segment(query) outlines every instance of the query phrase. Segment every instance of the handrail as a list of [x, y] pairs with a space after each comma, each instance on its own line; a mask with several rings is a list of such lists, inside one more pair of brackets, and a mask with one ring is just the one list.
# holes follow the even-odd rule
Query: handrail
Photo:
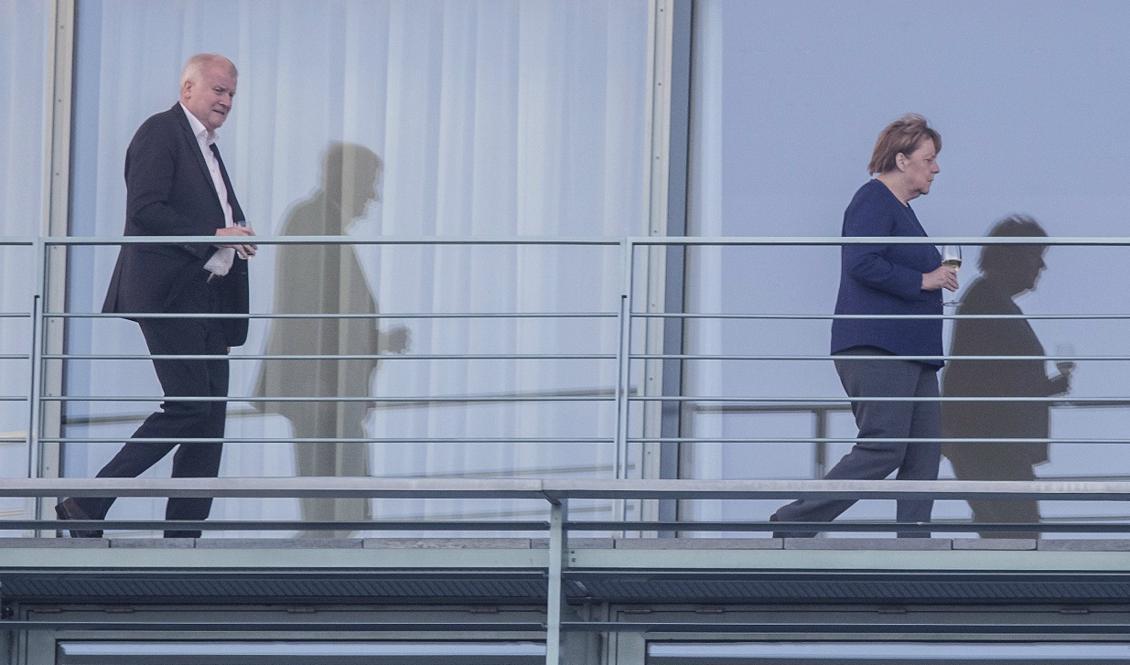
[[1009, 499], [1030, 498], [1060, 501], [1096, 499], [1130, 502], [1130, 481], [800, 480], [671, 480], [519, 479], [482, 479], [438, 478], [396, 479], [364, 477], [241, 478], [72, 478], [6, 479], [0, 486], [0, 497], [108, 496], [135, 497], [289, 498], [302, 497], [328, 498], [499, 499], [540, 499], [553, 503], [568, 499], [688, 499], [747, 500], [752, 499], [821, 498], [895, 499], [904, 498], [962, 499], [971, 498]]
[[[951, 244], [969, 246], [1011, 245], [1030, 246], [1130, 246], [1130, 236], [1072, 237], [1019, 236], [1013, 237], [954, 236], [908, 237], [852, 236], [642, 236], [614, 237], [606, 236], [574, 237], [508, 236], [502, 237], [480, 236], [387, 236], [373, 238], [333, 235], [291, 235], [285, 236], [255, 235], [252, 241], [257, 244], [395, 245], [432, 245], [436, 246], [475, 245], [515, 246], [519, 245], [576, 246], [595, 246], [618, 247], [625, 241], [635, 246], [741, 246], [774, 245], [797, 246], [888, 245], [936, 245]], [[0, 241], [0, 245], [32, 246], [39, 240], [48, 246], [92, 245], [165, 244], [215, 244], [216, 236], [210, 235], [116, 236], [46, 236], [40, 239], [17, 238]]]
[[[597, 498], [617, 501], [692, 498], [758, 498], [839, 497], [848, 498], [969, 497], [1061, 499], [1070, 495], [1066, 483], [1030, 482], [1024, 491], [990, 481], [842, 481], [876, 483], [875, 487], [851, 484], [840, 490], [826, 481], [712, 481], [724, 483], [754, 483], [707, 489], [692, 484], [708, 481], [629, 481], [629, 445], [684, 443], [851, 443], [855, 438], [818, 435], [811, 437], [751, 437], [653, 436], [636, 431], [637, 408], [684, 407], [706, 412], [812, 411], [818, 418], [847, 408], [848, 397], [832, 396], [655, 394], [629, 386], [642, 362], [829, 362], [830, 354], [718, 353], [656, 353], [653, 348], [636, 349], [640, 324], [655, 321], [743, 321], [880, 319], [1114, 321], [1130, 320], [1130, 313], [926, 315], [873, 315], [647, 311], [635, 289], [640, 253], [651, 248], [678, 246], [688, 248], [735, 247], [953, 244], [975, 246], [1009, 245], [1130, 247], [1130, 237], [1015, 238], [955, 237], [911, 238], [843, 237], [519, 237], [443, 237], [255, 236], [259, 245], [300, 245], [426, 247], [592, 248], [620, 252], [622, 275], [606, 295], [616, 296], [619, 303], [608, 310], [582, 311], [311, 313], [185, 314], [141, 313], [131, 314], [67, 311], [2, 312], [0, 318], [31, 319], [35, 322], [129, 318], [287, 320], [327, 319], [588, 320], [599, 326], [616, 319], [619, 329], [615, 348], [600, 348], [588, 353], [396, 353], [275, 355], [263, 353], [205, 356], [50, 352], [45, 348], [31, 354], [0, 354], [0, 360], [54, 363], [206, 358], [269, 362], [273, 360], [417, 362], [438, 361], [592, 361], [617, 363], [616, 378], [599, 394], [544, 393], [503, 395], [239, 396], [218, 397], [186, 396], [177, 400], [264, 403], [306, 402], [379, 404], [384, 408], [520, 403], [592, 403], [602, 407], [615, 402], [615, 423], [594, 421], [594, 430], [613, 435], [560, 437], [542, 435], [502, 437], [322, 437], [318, 438], [242, 437], [224, 438], [226, 442], [293, 443], [542, 443], [565, 442], [615, 446], [615, 479], [596, 481], [617, 486], [556, 485], [548, 478], [538, 487], [543, 498]], [[39, 247], [40, 277], [46, 279], [43, 248], [58, 247], [193, 244], [214, 244], [215, 236], [91, 236], [0, 240], [0, 246]], [[1130, 401], [1127, 397], [944, 396], [940, 397], [865, 397], [854, 401], [890, 402], [1041, 403], [1059, 406], [1125, 407]], [[897, 357], [902, 360], [1123, 362], [1130, 354], [1053, 354], [1018, 356], [956, 356], [949, 354]], [[34, 389], [28, 396], [0, 397], [4, 401], [33, 401], [37, 404], [154, 402], [166, 399], [160, 395], [108, 395], [48, 394]], [[323, 495], [304, 485], [278, 485], [297, 493], [284, 496], [384, 496], [387, 486], [345, 487], [335, 481], [382, 480], [349, 478], [294, 478], [324, 485]], [[1125, 444], [1130, 438], [1044, 437], [1020, 438], [977, 438], [978, 445], [1029, 443]], [[1114, 485], [1091, 485], [1087, 480], [1079, 498], [1122, 501], [1127, 488]], [[111, 443], [114, 437], [41, 436], [35, 427], [27, 436], [29, 443]], [[124, 496], [170, 496], [161, 485], [138, 485], [138, 494], [112, 493]], [[88, 496], [61, 484], [50, 493], [23, 496]], [[943, 437], [927, 440], [942, 443], [972, 443], [970, 439]], [[680, 482], [679, 490], [634, 482]], [[851, 360], [894, 359], [890, 356], [851, 356]]]

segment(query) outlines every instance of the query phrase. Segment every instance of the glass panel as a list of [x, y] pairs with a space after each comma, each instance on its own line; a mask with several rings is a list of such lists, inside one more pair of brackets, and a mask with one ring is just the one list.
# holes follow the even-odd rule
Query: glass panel
[[1039, 663], [1130, 662], [1130, 645], [1120, 644], [1051, 643], [1047, 644], [893, 643], [663, 643], [653, 642], [648, 645], [647, 665], [720, 665], [724, 663], [840, 663], [863, 664], [880, 663], [892, 665], [906, 663], [1005, 663], [1012, 662]]
[[[1110, 84], [1109, 72], [1120, 70], [1130, 51], [1119, 27], [1130, 17], [1130, 6], [1111, 0], [1071, 8], [1050, 0], [910, 6], [892, 1], [849, 4], [820, 0], [785, 3], [702, 0], [695, 5], [691, 232], [698, 235], [838, 236], [849, 199], [868, 179], [866, 166], [879, 130], [905, 112], [920, 112], [942, 133], [941, 170], [929, 194], [911, 203], [930, 236], [984, 237], [999, 220], [1018, 213], [1029, 215], [1051, 236], [1123, 236], [1122, 213], [1130, 201], [1120, 176], [1130, 167], [1125, 145], [1130, 127], [1100, 118], [1130, 103], [1130, 90]], [[690, 443], [683, 448], [684, 478], [809, 478], [820, 474], [847, 451], [848, 443], [819, 447], [785, 441], [823, 436], [851, 439], [857, 432], [846, 403], [826, 412], [801, 402], [806, 398], [838, 398], [845, 394], [829, 360], [688, 361], [686, 394], [795, 397], [800, 401], [786, 411], [747, 404], [691, 403], [686, 436], [767, 439], [757, 443]], [[1046, 386], [1037, 399], [1073, 400], [1035, 404], [1023, 422], [1046, 422], [1045, 429], [1009, 426], [1007, 409], [995, 408], [989, 423], [966, 437], [1055, 437], [1084, 443], [1052, 443], [1046, 464], [1030, 451], [1011, 453], [988, 474], [1000, 478], [1125, 479], [1130, 446], [1088, 442], [1122, 438], [1130, 428], [1130, 375], [1123, 371], [1125, 319], [1033, 319], [994, 336], [996, 353], [1081, 356], [1067, 386]], [[838, 248], [786, 246], [695, 250], [688, 259], [689, 311], [822, 316], [833, 312], [839, 278]], [[1051, 247], [1046, 252], [1046, 269], [1034, 287], [1006, 294], [992, 314], [1014, 306], [1027, 315], [1127, 314], [1124, 299], [1105, 296], [1127, 255], [1127, 248]], [[827, 356], [830, 321], [817, 319], [695, 320], [688, 325], [688, 353]], [[1038, 507], [1045, 522], [1079, 519], [1124, 521], [1122, 504], [1045, 502]], [[688, 505], [686, 517], [759, 519], [770, 516], [780, 501]], [[1009, 361], [1036, 378], [992, 386], [990, 394], [1028, 396], [1060, 374], [1052, 362]], [[988, 281], [979, 247], [966, 247], [959, 300]], [[856, 503], [844, 519], [891, 519], [893, 501]], [[935, 505], [934, 519], [969, 519], [965, 501]], [[942, 334], [946, 350], [955, 342], [949, 323]], [[942, 477], [954, 477], [951, 463], [942, 461]]]
[[[310, 1], [205, 3], [92, 1], [79, 4], [72, 234], [120, 236], [126, 201], [121, 173], [126, 147], [141, 121], [175, 102], [180, 65], [196, 51], [228, 54], [241, 71], [234, 108], [217, 141], [250, 224], [261, 235], [337, 235], [368, 242], [390, 237], [622, 237], [646, 230], [648, 59], [648, 2], [428, 2]], [[252, 313], [351, 314], [371, 317], [350, 322], [253, 319], [248, 341], [233, 355], [227, 437], [220, 476], [363, 475], [394, 477], [610, 477], [613, 467], [616, 313], [622, 275], [618, 246], [437, 246], [364, 244], [351, 247], [262, 246], [250, 265]], [[98, 400], [67, 402], [66, 476], [92, 476], [155, 405], [151, 400], [123, 401], [116, 396], [153, 397], [161, 393], [148, 360], [74, 360], [67, 365], [68, 393]], [[71, 321], [69, 353], [142, 355], [146, 348], [136, 325], [117, 318]], [[76, 249], [69, 283], [72, 312], [99, 311], [118, 248]], [[381, 501], [378, 518], [524, 516], [519, 503]], [[214, 518], [294, 518], [296, 501], [221, 501], [212, 508]], [[287, 364], [238, 356], [288, 354], [372, 355], [380, 350], [387, 360], [310, 360]], [[365, 504], [307, 506], [310, 517], [365, 518], [371, 508]], [[127, 501], [110, 516], [158, 517], [163, 501]], [[466, 314], [585, 314], [566, 319], [505, 317], [437, 318], [396, 315]], [[299, 467], [290, 437], [323, 439]], [[457, 354], [525, 356], [572, 354], [580, 358], [451, 358]], [[346, 406], [294, 401], [325, 396], [353, 398]], [[575, 508], [574, 514], [611, 515], [604, 502]], [[169, 455], [151, 473], [169, 475]]]
[[268, 663], [324, 663], [328, 665], [351, 663], [382, 663], [401, 665], [431, 663], [453, 665], [520, 665], [544, 662], [545, 648], [543, 644], [520, 642], [430, 642], [404, 643], [361, 641], [316, 642], [308, 641], [259, 641], [255, 642], [219, 641], [207, 642], [179, 641], [128, 642], [122, 641], [65, 641], [59, 643], [59, 665], [119, 665], [168, 664], [177, 665], [214, 663], [221, 662], [233, 665]]
[[[52, 20], [50, 4], [33, 0], [16, 0], [0, 3], [0, 186], [0, 307], [0, 395], [0, 474], [9, 477], [26, 477], [28, 473], [27, 432], [29, 419], [30, 365], [27, 359], [31, 351], [32, 275], [36, 272], [34, 248], [26, 244], [15, 244], [18, 239], [26, 240], [39, 234], [47, 223], [43, 220], [45, 164], [50, 128], [47, 122], [51, 101], [50, 81]], [[26, 499], [0, 499], [0, 517], [30, 517], [34, 502]]]

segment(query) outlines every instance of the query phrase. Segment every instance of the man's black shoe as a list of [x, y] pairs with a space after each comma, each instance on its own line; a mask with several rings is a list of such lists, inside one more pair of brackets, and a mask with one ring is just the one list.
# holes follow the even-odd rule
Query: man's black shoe
[[[818, 532], [810, 531], [774, 531], [771, 537], [780, 539], [789, 538], [812, 538], [816, 536]], [[776, 522], [780, 521], [777, 515], [773, 513], [768, 520], [771, 522]]]
[[[83, 511], [73, 499], [69, 498], [54, 506], [56, 513], [59, 520], [88, 520], [92, 519]], [[101, 538], [103, 535], [103, 530], [79, 529], [69, 529], [70, 537], [77, 538]]]

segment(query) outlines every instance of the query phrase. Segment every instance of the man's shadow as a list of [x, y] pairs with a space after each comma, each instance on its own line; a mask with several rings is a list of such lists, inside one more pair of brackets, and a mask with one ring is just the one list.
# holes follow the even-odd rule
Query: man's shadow
[[[343, 244], [278, 244], [274, 309], [275, 314], [319, 314], [318, 318], [273, 319], [267, 339], [267, 356], [312, 355], [375, 355], [381, 350], [399, 353], [409, 348], [409, 333], [402, 325], [380, 334], [377, 328], [377, 304], [366, 280], [354, 246]], [[367, 413], [374, 403], [356, 398], [370, 396], [371, 377], [377, 366], [377, 359], [272, 359], [263, 360], [255, 394], [264, 397], [314, 397], [320, 400], [266, 401], [255, 403], [264, 412], [282, 415], [290, 421], [296, 442], [295, 465], [297, 476], [365, 476], [369, 474], [369, 444], [364, 442]], [[364, 216], [370, 202], [377, 200], [384, 163], [377, 154], [361, 145], [333, 142], [325, 151], [321, 188], [291, 208], [278, 236], [344, 236], [353, 223]], [[370, 499], [301, 498], [302, 518], [307, 521], [367, 521], [372, 517]], [[312, 537], [346, 537], [350, 530], [305, 532]], [[356, 318], [337, 318], [337, 314], [364, 315]], [[337, 402], [323, 399], [338, 397], [354, 399]]]
[[[1073, 363], [1059, 362], [1056, 376], [1048, 376], [1043, 359], [997, 360], [961, 360], [959, 356], [1045, 356], [1044, 348], [1026, 318], [959, 318], [954, 324], [950, 354], [956, 357], [946, 364], [941, 377], [944, 397], [1045, 397], [1068, 392]], [[959, 480], [1035, 480], [1035, 466], [1048, 461], [1048, 443], [1012, 443], [978, 439], [1024, 438], [1047, 439], [1049, 432], [1049, 402], [952, 401], [942, 403], [944, 437], [971, 439], [967, 442], [943, 444], [943, 450]], [[1014, 299], [1035, 288], [1044, 266], [1045, 245], [986, 245], [979, 256], [982, 274], [967, 287], [956, 313], [960, 315], [1024, 315]], [[969, 499], [974, 523], [1038, 523], [1040, 519], [1037, 500]], [[1048, 235], [1033, 218], [1013, 215], [994, 225], [988, 237], [1042, 237]], [[1039, 532], [982, 530], [982, 538], [1039, 538]]]

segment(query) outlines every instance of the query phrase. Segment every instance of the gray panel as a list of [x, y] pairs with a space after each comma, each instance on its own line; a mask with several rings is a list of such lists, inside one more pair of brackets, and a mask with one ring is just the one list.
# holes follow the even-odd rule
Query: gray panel
[[181, 642], [159, 641], [146, 642], [130, 641], [61, 641], [58, 646], [59, 665], [208, 665], [239, 665], [315, 663], [329, 665], [353, 663], [395, 663], [399, 665], [434, 663], [438, 665], [526, 665], [540, 662], [544, 655], [544, 646], [536, 643], [437, 642], [417, 643], [342, 641], [337, 642], [267, 641], [187, 641]]

